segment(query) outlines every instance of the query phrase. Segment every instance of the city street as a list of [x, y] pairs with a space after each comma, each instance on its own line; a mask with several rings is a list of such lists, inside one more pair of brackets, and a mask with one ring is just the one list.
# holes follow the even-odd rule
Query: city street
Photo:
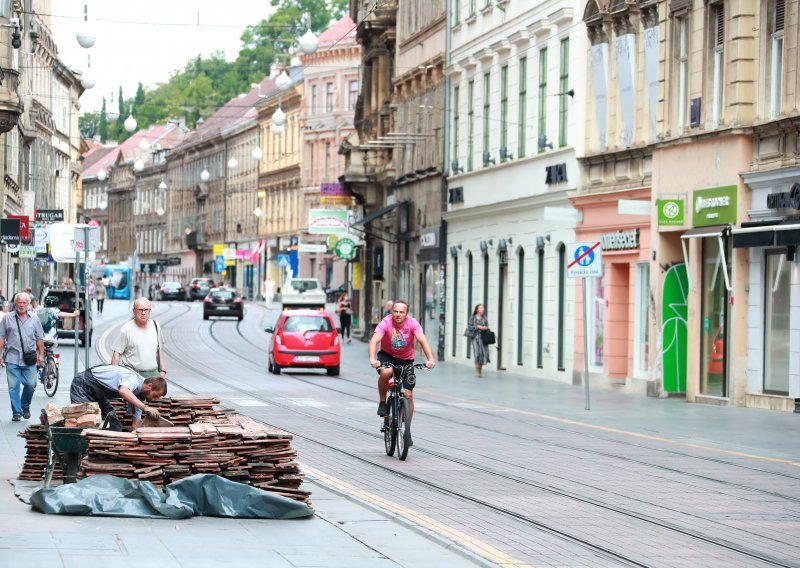
[[[477, 380], [467, 367], [444, 363], [429, 373], [419, 372], [413, 425], [414, 443], [406, 462], [386, 456], [379, 427], [374, 371], [368, 367], [365, 343], [344, 344], [341, 378], [329, 377], [321, 371], [266, 373], [266, 325], [274, 323], [279, 311], [248, 303], [244, 320], [203, 320], [201, 303], [155, 303], [153, 315], [165, 332], [170, 394], [201, 393], [218, 395], [225, 406], [292, 433], [318, 514], [312, 523], [324, 518], [366, 545], [377, 537], [374, 524], [337, 520], [337, 506], [359, 507], [360, 517], [378, 519], [424, 543], [417, 553], [404, 546], [405, 553], [391, 558], [395, 566], [429, 566], [438, 553], [443, 565], [481, 564], [509, 566], [800, 566], [800, 483], [800, 422], [794, 414], [687, 404], [680, 400], [633, 397], [607, 391], [593, 391], [591, 412], [583, 409], [583, 388], [549, 382], [530, 382], [520, 375], [489, 373]], [[115, 301], [99, 321], [94, 358], [109, 358], [108, 345], [127, 313], [127, 302]], [[6, 441], [17, 455], [4, 458], [3, 477], [14, 478], [14, 462], [21, 463], [21, 441], [6, 427]], [[71, 345], [62, 344], [63, 368], [71, 368]], [[330, 558], [312, 565], [339, 565], [335, 551]], [[66, 404], [66, 381], [55, 398]], [[33, 405], [46, 403], [40, 388]], [[159, 521], [138, 521], [135, 526], [158, 525]], [[189, 565], [177, 552], [174, 565]], [[200, 524], [224, 522], [203, 518]]]

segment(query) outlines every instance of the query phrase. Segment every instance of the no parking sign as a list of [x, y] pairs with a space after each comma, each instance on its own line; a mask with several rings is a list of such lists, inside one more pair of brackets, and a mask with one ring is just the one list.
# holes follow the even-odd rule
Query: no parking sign
[[587, 242], [568, 243], [566, 248], [567, 262], [567, 276], [575, 278], [596, 277], [602, 277], [602, 248], [599, 241], [591, 241]]

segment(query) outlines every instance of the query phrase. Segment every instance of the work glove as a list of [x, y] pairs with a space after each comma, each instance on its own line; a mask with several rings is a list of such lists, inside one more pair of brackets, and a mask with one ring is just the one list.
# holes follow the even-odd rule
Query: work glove
[[142, 411], [144, 415], [156, 418], [160, 417], [160, 412], [155, 408], [147, 406], [145, 406]]

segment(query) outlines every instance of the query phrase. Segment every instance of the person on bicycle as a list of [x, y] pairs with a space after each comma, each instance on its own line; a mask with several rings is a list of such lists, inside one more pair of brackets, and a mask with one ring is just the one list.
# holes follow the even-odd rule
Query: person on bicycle
[[[420, 324], [416, 319], [408, 315], [408, 304], [404, 301], [394, 301], [392, 308], [392, 314], [386, 316], [376, 327], [368, 347], [371, 366], [377, 369], [379, 376], [378, 384], [379, 400], [378, 415], [384, 418], [389, 412], [385, 401], [388, 388], [388, 382], [393, 374], [393, 368], [380, 366], [387, 362], [397, 365], [406, 365], [414, 363], [414, 339], [418, 341], [427, 359], [425, 366], [429, 369], [434, 368], [435, 364], [433, 353]], [[414, 385], [406, 385], [405, 395], [409, 402], [410, 413], [413, 418], [414, 404], [412, 394]]]
[[81, 312], [77, 309], [71, 312], [63, 312], [58, 307], [58, 298], [54, 296], [49, 296], [44, 299], [45, 307], [40, 306], [36, 299], [31, 299], [31, 309], [38, 318], [43, 327], [44, 335], [44, 341], [57, 345], [58, 343], [56, 319], [71, 319], [78, 318]]

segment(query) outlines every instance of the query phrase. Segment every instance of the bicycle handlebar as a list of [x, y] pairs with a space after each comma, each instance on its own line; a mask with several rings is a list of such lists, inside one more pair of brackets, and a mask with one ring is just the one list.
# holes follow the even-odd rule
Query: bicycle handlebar
[[412, 366], [417, 369], [423, 370], [429, 370], [425, 365], [421, 363], [417, 363], [402, 365], [396, 365], [390, 362], [382, 362], [379, 368], [388, 368], [401, 369], [410, 366]]

